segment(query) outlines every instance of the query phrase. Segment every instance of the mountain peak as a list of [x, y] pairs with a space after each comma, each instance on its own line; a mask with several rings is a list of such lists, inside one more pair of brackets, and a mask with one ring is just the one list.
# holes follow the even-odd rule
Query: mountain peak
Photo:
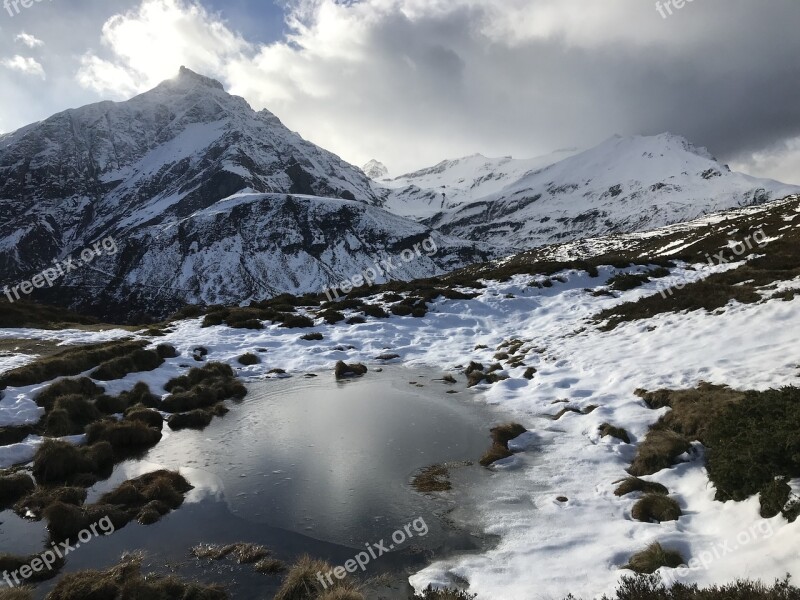
[[388, 168], [378, 160], [372, 159], [361, 169], [370, 179], [380, 179], [388, 177], [389, 173]]
[[224, 91], [224, 87], [222, 83], [214, 79], [199, 74], [184, 66], [181, 66], [177, 78], [176, 78], [178, 82], [194, 83], [198, 83], [202, 85]]

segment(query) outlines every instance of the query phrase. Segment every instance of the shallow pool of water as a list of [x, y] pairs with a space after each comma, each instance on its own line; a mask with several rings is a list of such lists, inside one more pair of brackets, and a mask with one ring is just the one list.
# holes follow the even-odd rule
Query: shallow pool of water
[[[307, 553], [341, 564], [368, 544], [390, 539], [393, 532], [422, 517], [429, 532], [405, 542], [398, 549], [370, 566], [370, 576], [385, 571], [399, 572], [420, 567], [427, 559], [479, 547], [479, 539], [441, 519], [452, 506], [451, 501], [422, 496], [408, 485], [416, 470], [434, 463], [476, 461], [488, 446], [488, 426], [503, 418], [461, 384], [451, 386], [435, 380], [440, 371], [386, 367], [382, 373], [372, 372], [360, 379], [337, 384], [329, 372], [310, 379], [299, 377], [248, 382], [250, 393], [242, 403], [230, 404], [231, 412], [202, 431], [171, 432], [141, 460], [121, 464], [110, 479], [91, 490], [89, 501], [127, 479], [157, 468], [180, 469], [195, 486], [185, 505], [152, 527], [133, 524], [105, 538], [96, 539], [72, 555], [65, 571], [113, 565], [123, 551], [137, 549], [145, 551], [150, 568], [225, 584], [236, 598], [248, 598], [273, 590], [278, 581], [228, 563], [201, 564], [188, 556], [189, 548], [198, 543], [254, 542], [266, 545], [285, 561]], [[0, 551], [28, 554], [42, 548], [45, 534], [42, 524], [26, 524], [9, 512], [0, 515]], [[459, 479], [487, 476], [478, 466], [459, 468]]]

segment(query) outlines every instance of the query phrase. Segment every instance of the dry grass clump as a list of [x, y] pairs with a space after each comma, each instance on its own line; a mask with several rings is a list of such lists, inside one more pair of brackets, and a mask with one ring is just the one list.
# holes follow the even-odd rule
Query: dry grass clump
[[287, 315], [279, 327], [286, 328], [311, 328], [315, 326], [313, 319], [304, 315]]
[[356, 377], [360, 377], [364, 375], [368, 372], [368, 368], [361, 363], [348, 364], [342, 361], [338, 361], [335, 366], [334, 372], [336, 380]]
[[677, 520], [681, 517], [682, 512], [677, 502], [673, 499], [665, 495], [659, 494], [647, 494], [636, 502], [632, 509], [632, 517], [636, 520], [644, 522], [664, 522]]
[[[318, 572], [325, 575], [334, 569], [326, 562], [303, 555], [289, 570], [273, 600], [318, 600], [323, 597], [328, 599], [337, 598], [341, 600], [365, 600], [363, 596], [354, 585], [339, 580], [332, 576], [333, 584], [327, 591], [317, 577]], [[330, 596], [334, 593], [338, 595]]]
[[646, 549], [633, 555], [627, 564], [623, 568], [629, 569], [637, 573], [644, 574], [651, 574], [662, 567], [677, 568], [686, 563], [683, 558], [678, 552], [666, 549], [656, 542], [647, 547]]
[[0, 589], [0, 600], [33, 600], [34, 597], [31, 589], [27, 588], [15, 587], [17, 588], [4, 588]]
[[161, 431], [163, 427], [163, 416], [157, 411], [146, 407], [142, 404], [138, 404], [125, 411], [125, 420], [135, 422], [141, 422], [151, 428]]
[[59, 437], [81, 434], [88, 425], [102, 418], [102, 414], [92, 400], [80, 395], [74, 394], [66, 396], [62, 396], [56, 399], [52, 410], [48, 412], [44, 420], [44, 432], [46, 436]]
[[128, 354], [114, 358], [104, 362], [89, 375], [94, 379], [104, 381], [111, 381], [121, 379], [132, 373], [145, 372], [153, 371], [164, 363], [164, 360], [156, 350], [145, 350], [141, 348], [137, 348]]
[[101, 387], [97, 386], [92, 380], [86, 377], [76, 379], [61, 379], [53, 383], [37, 394], [34, 400], [37, 405], [48, 411], [52, 410], [57, 399], [63, 396], [78, 395], [88, 398], [96, 398], [102, 395], [105, 390]]
[[498, 461], [512, 456], [513, 454], [508, 447], [509, 442], [527, 431], [525, 427], [519, 424], [514, 423], [510, 423], [495, 427], [491, 429], [492, 446], [483, 456], [480, 461], [481, 465], [487, 467]]
[[256, 355], [252, 353], [246, 353], [237, 359], [239, 363], [244, 366], [253, 366], [261, 363], [261, 359]]
[[41, 520], [43, 512], [47, 507], [58, 502], [77, 506], [81, 506], [86, 501], [87, 495], [86, 488], [80, 487], [60, 486], [56, 487], [48, 486], [39, 486], [31, 493], [21, 499], [14, 506], [14, 510], [19, 516], [36, 520]]
[[625, 429], [614, 426], [608, 423], [603, 423], [599, 428], [602, 437], [610, 436], [618, 439], [628, 444], [630, 443], [630, 439], [629, 435]]
[[655, 482], [651, 482], [635, 477], [629, 477], [619, 482], [619, 486], [615, 489], [614, 494], [617, 496], [622, 496], [636, 492], [642, 492], [646, 494], [659, 494], [666, 495], [669, 493], [667, 488], [661, 484]]
[[306, 341], [322, 341], [324, 338], [323, 334], [316, 332], [312, 333], [311, 333], [303, 335], [300, 339]]
[[689, 441], [682, 435], [669, 430], [651, 429], [642, 443], [638, 447], [636, 455], [627, 473], [637, 477], [654, 474], [663, 469], [668, 468], [674, 464], [677, 457], [688, 451], [691, 447]]
[[257, 572], [267, 575], [276, 575], [284, 572], [288, 569], [286, 563], [278, 559], [272, 558], [264, 558], [255, 563], [254, 568]]
[[187, 412], [197, 409], [209, 408], [229, 398], [242, 399], [247, 395], [247, 388], [237, 380], [232, 369], [229, 365], [220, 363], [209, 363], [203, 367], [191, 369], [187, 374], [172, 380], [166, 384], [165, 389], [172, 394], [162, 401], [160, 407], [164, 412], [177, 413]]
[[0, 376], [0, 389], [10, 386], [19, 387], [41, 383], [61, 377], [75, 376], [96, 367], [102, 363], [131, 353], [147, 345], [146, 341], [115, 341], [82, 346], [67, 349], [12, 370]]
[[110, 519], [116, 531], [135, 519], [144, 524], [156, 523], [161, 517], [182, 506], [186, 493], [193, 488], [179, 473], [163, 470], [150, 473], [123, 483], [112, 491], [105, 494], [94, 504], [83, 506], [56, 501], [50, 504], [41, 513], [48, 522], [48, 528], [53, 538], [58, 540], [74, 537], [82, 530], [106, 517]]
[[33, 491], [35, 487], [35, 483], [31, 477], [25, 473], [18, 473], [14, 474], [0, 474], [0, 510], [3, 510], [14, 504]]
[[35, 454], [33, 464], [33, 474], [39, 484], [68, 484], [72, 482], [82, 485], [86, 484], [91, 485], [99, 479], [108, 477], [113, 469], [114, 459], [114, 452], [112, 446], [107, 442], [100, 442], [90, 446], [78, 447], [68, 443], [55, 440], [45, 440]]
[[449, 478], [450, 474], [448, 468], [443, 465], [433, 465], [423, 469], [412, 478], [412, 486], [418, 491], [422, 493], [431, 493], [448, 491], [452, 489], [452, 485]]
[[188, 429], [201, 430], [206, 428], [213, 420], [213, 414], [207, 410], [197, 409], [186, 413], [179, 413], [171, 415], [167, 422], [171, 430], [178, 431]]
[[187, 600], [227, 600], [228, 596], [222, 587], [182, 581], [174, 577], [146, 576], [141, 575], [141, 557], [129, 557], [118, 565], [106, 571], [87, 570], [65, 575], [48, 595], [48, 600], [115, 600], [119, 599], [152, 600], [182, 599]]
[[390, 315], [386, 311], [382, 306], [374, 304], [365, 304], [361, 309], [365, 315], [370, 317], [377, 318], [389, 318]]
[[173, 345], [165, 343], [161, 343], [163, 344], [158, 344], [155, 350], [160, 358], [165, 359], [177, 358], [179, 354], [177, 350]]
[[[25, 565], [30, 565], [30, 563], [39, 556], [20, 556], [4, 553], [0, 553], [0, 573], [11, 573], [18, 570]], [[55, 561], [50, 569], [43, 566], [41, 571], [32, 573], [26, 582], [33, 583], [49, 580], [56, 576], [65, 563], [64, 559], [55, 555]], [[9, 598], [14, 599], [18, 597], [25, 598], [30, 598], [33, 596], [18, 596], [10, 595]], [[25, 591], [25, 588], [14, 588], [21, 591]]]
[[260, 545], [241, 542], [225, 545], [201, 544], [192, 548], [190, 553], [198, 559], [222, 560], [228, 557], [234, 557], [239, 564], [253, 564], [266, 559], [271, 553], [268, 549]]
[[145, 421], [125, 419], [121, 421], [106, 420], [93, 423], [86, 428], [87, 441], [91, 444], [99, 442], [106, 442], [110, 444], [117, 458], [123, 457], [132, 452], [139, 452], [153, 447], [162, 439], [162, 433], [160, 428], [150, 427]]

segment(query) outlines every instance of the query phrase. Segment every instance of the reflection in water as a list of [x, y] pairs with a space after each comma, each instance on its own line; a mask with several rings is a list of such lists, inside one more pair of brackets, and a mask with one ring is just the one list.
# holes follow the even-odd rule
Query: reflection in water
[[[464, 400], [454, 400], [443, 384], [431, 381], [435, 374], [428, 372], [423, 389], [408, 384], [419, 373], [396, 368], [358, 380], [337, 384], [326, 377], [310, 380], [286, 379], [254, 382], [244, 403], [203, 432], [173, 434], [150, 453], [149, 460], [163, 464], [192, 466], [219, 479], [231, 512], [242, 518], [303, 533], [321, 540], [360, 546], [365, 539], [380, 539], [398, 525], [420, 516], [431, 516], [438, 505], [409, 489], [409, 477], [420, 468], [436, 462], [474, 460], [487, 448], [487, 426], [492, 418], [485, 407], [474, 402], [471, 392], [464, 393]], [[441, 542], [442, 528], [437, 526], [432, 543]]]
[[[446, 552], [474, 549], [477, 541], [467, 533], [447, 526], [438, 518], [451, 507], [447, 502], [422, 496], [410, 489], [409, 480], [417, 469], [435, 463], [477, 459], [488, 446], [488, 426], [498, 417], [461, 385], [454, 388], [433, 380], [441, 373], [395, 367], [345, 384], [336, 384], [329, 373], [312, 380], [298, 378], [250, 382], [250, 395], [240, 404], [230, 404], [231, 412], [202, 431], [165, 432], [165, 438], [141, 460], [119, 464], [111, 478], [89, 490], [89, 503], [126, 480], [160, 468], [179, 469], [195, 487], [184, 506], [149, 528], [133, 523], [70, 554], [64, 573], [89, 568], [104, 569], [116, 563], [123, 552], [138, 550], [145, 552], [145, 570], [223, 584], [234, 599], [269, 598], [281, 579], [257, 574], [247, 564], [240, 567], [227, 562], [201, 563], [189, 556], [188, 549], [199, 543], [251, 542], [266, 545], [282, 560], [293, 561], [304, 552], [339, 565], [353, 557], [353, 549], [387, 538], [397, 529], [421, 516], [431, 529], [428, 535], [370, 565], [370, 575], [422, 568], [426, 556], [442, 557]], [[29, 554], [41, 552], [47, 537], [44, 523], [26, 523], [8, 510], [0, 515], [0, 552]], [[485, 478], [481, 467], [460, 468], [456, 480]], [[43, 598], [54, 582], [38, 585], [34, 597]], [[407, 591], [399, 586], [390, 597], [407, 598]], [[414, 380], [426, 384], [422, 389], [408, 383]], [[462, 393], [452, 396], [445, 393], [453, 388]]]

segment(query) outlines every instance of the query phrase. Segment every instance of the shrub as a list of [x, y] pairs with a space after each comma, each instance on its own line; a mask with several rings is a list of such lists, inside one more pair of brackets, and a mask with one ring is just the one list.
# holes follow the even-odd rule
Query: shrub
[[624, 567], [640, 574], [651, 574], [663, 567], [676, 568], [686, 563], [681, 555], [675, 551], [664, 549], [660, 544], [656, 542], [647, 547], [646, 549], [633, 555], [626, 566]]
[[145, 372], [153, 371], [164, 363], [164, 359], [155, 351], [138, 348], [129, 354], [111, 359], [103, 363], [89, 375], [93, 378], [102, 381], [109, 381], [121, 379], [132, 373]]
[[[687, 585], [679, 582], [670, 587], [666, 587], [658, 574], [632, 576], [623, 578], [613, 598], [604, 595], [602, 600], [797, 600], [800, 596], [800, 589], [790, 585], [788, 577], [785, 581], [778, 581], [772, 586], [767, 586], [759, 582], [739, 581], [731, 584], [700, 589], [697, 585]], [[576, 600], [571, 595], [567, 600]]]
[[310, 328], [315, 326], [314, 321], [310, 317], [302, 315], [292, 315], [285, 318], [279, 327], [286, 328]]
[[679, 519], [682, 514], [682, 512], [677, 502], [668, 496], [660, 494], [648, 494], [636, 502], [632, 509], [632, 517], [638, 521], [647, 522], [655, 521], [659, 522], [674, 521]]
[[349, 325], [353, 325], [362, 324], [366, 323], [366, 319], [364, 317], [358, 316], [354, 316], [346, 320], [346, 324]]
[[650, 475], [673, 465], [678, 456], [688, 451], [691, 447], [689, 441], [681, 435], [672, 431], [653, 429], [648, 434], [645, 439], [639, 446], [635, 458], [627, 472], [634, 476]]
[[390, 312], [394, 315], [399, 316], [410, 316], [415, 311], [412, 307], [405, 304], [400, 303], [394, 305], [390, 308]]
[[320, 341], [324, 339], [324, 338], [323, 334], [316, 332], [312, 333], [311, 333], [303, 335], [300, 339], [306, 341]]
[[0, 511], [9, 507], [34, 490], [35, 484], [32, 478], [28, 475], [24, 473], [18, 473], [14, 474], [6, 474], [0, 475]]
[[601, 434], [601, 437], [605, 437], [610, 436], [618, 439], [628, 444], [630, 443], [630, 437], [625, 429], [613, 426], [607, 423], [605, 423], [600, 426], [599, 430]]
[[645, 274], [634, 273], [634, 274], [621, 273], [609, 279], [606, 285], [617, 291], [628, 291], [636, 288], [650, 281], [650, 278]]
[[115, 341], [77, 347], [68, 349], [12, 370], [0, 376], [0, 389], [10, 386], [19, 387], [37, 384], [61, 377], [74, 376], [89, 370], [104, 362], [126, 355], [147, 345], [146, 341]]
[[361, 309], [364, 314], [369, 317], [378, 318], [388, 318], [389, 314], [382, 306], [373, 304], [365, 304]]
[[251, 366], [256, 365], [261, 363], [261, 359], [256, 355], [252, 353], [246, 353], [238, 358], [239, 363], [244, 366]]
[[629, 477], [620, 482], [614, 493], [617, 496], [623, 496], [635, 492], [642, 492], [646, 494], [657, 494], [668, 495], [668, 489], [661, 484], [655, 482], [651, 482], [635, 477]]
[[327, 310], [320, 313], [319, 312], [319, 316], [323, 318], [328, 325], [333, 325], [345, 320], [345, 315], [339, 311], [331, 310]]
[[781, 485], [775, 483], [776, 476], [794, 478], [800, 476], [800, 438], [796, 435], [800, 427], [800, 389], [791, 387], [778, 390], [769, 390], [762, 392], [747, 392], [745, 400], [738, 404], [727, 406], [712, 423], [707, 434], [707, 465], [709, 477], [717, 488], [716, 499], [741, 501], [757, 493], [763, 493], [762, 505], [768, 512]]

